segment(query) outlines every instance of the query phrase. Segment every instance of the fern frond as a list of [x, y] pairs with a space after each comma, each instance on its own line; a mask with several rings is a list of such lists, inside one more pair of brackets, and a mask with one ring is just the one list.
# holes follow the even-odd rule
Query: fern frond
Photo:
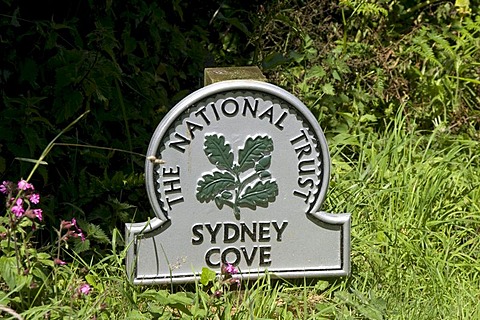
[[437, 33], [432, 32], [428, 34], [428, 38], [434, 42], [434, 44], [438, 46], [439, 48], [447, 53], [449, 58], [454, 59], [455, 59], [456, 55], [452, 46], [450, 43], [444, 36]]
[[406, 50], [406, 52], [410, 52], [415, 53], [421, 57], [425, 62], [430, 62], [440, 67], [444, 66], [442, 64], [436, 57], [432, 47], [429, 43], [429, 38], [425, 28], [422, 28], [419, 33], [419, 34], [415, 36], [412, 40], [413, 45]]
[[388, 16], [388, 11], [375, 3], [362, 2], [356, 9], [358, 13], [368, 17], [373, 17], [384, 16], [384, 17]]

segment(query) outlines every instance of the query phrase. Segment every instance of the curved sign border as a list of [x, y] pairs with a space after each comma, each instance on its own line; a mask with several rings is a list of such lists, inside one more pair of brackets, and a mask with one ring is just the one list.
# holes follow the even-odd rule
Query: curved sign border
[[[341, 229], [341, 268], [334, 270], [296, 270], [276, 272], [272, 275], [284, 278], [346, 276], [350, 273], [350, 235], [351, 217], [349, 213], [337, 214], [331, 214], [319, 210], [326, 196], [330, 178], [330, 159], [328, 147], [324, 134], [316, 118], [300, 100], [285, 90], [269, 83], [251, 80], [229, 80], [211, 84], [192, 93], [175, 105], [163, 119], [154, 132], [147, 153], [147, 157], [156, 155], [164, 136], [168, 134], [168, 130], [172, 125], [189, 107], [210, 96], [236, 90], [259, 92], [270, 95], [286, 102], [296, 110], [308, 123], [313, 130], [322, 156], [323, 170], [322, 179], [316, 200], [309, 209], [308, 216], [312, 219], [328, 225], [339, 225]], [[188, 276], [176, 277], [170, 274], [152, 278], [146, 278], [136, 273], [137, 256], [138, 248], [143, 240], [155, 237], [163, 228], [169, 226], [169, 219], [164, 213], [158, 200], [153, 172], [155, 164], [147, 159], [145, 164], [146, 188], [149, 199], [156, 216], [147, 222], [126, 224], [126, 244], [128, 248], [126, 259], [127, 270], [136, 284], [186, 283], [198, 279], [198, 275], [193, 273]], [[239, 274], [244, 279], [256, 279], [266, 272]]]

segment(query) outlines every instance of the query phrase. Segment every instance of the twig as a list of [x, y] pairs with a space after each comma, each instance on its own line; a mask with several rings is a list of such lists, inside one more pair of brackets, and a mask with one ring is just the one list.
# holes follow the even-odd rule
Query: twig
[[7, 313], [11, 315], [17, 319], [21, 320], [25, 320], [24, 319], [21, 315], [17, 313], [12, 309], [2, 305], [0, 305], [0, 311], [6, 312]]

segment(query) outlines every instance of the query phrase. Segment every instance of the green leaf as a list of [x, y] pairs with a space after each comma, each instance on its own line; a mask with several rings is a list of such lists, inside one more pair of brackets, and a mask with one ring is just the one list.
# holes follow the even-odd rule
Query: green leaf
[[136, 310], [130, 310], [126, 316], [127, 319], [139, 320], [150, 319], [152, 318], [147, 316], [141, 313], [140, 311]]
[[81, 228], [86, 231], [88, 238], [92, 238], [101, 243], [106, 243], [104, 244], [110, 243], [110, 239], [108, 238], [106, 234], [101, 227], [96, 225], [92, 224], [89, 223], [87, 228]]
[[3, 279], [9, 288], [9, 289], [13, 291], [19, 283], [18, 284], [17, 277], [17, 273], [15, 261], [15, 257], [10, 257], [2, 256], [4, 257], [0, 257], [0, 278], [4, 278]]
[[326, 83], [322, 86], [322, 90], [325, 94], [330, 95], [334, 95], [335, 93], [334, 87], [333, 87], [331, 83]]
[[319, 280], [315, 285], [315, 289], [319, 291], [325, 291], [330, 285], [331, 284], [327, 281], [323, 280]]
[[290, 59], [296, 61], [294, 62], [300, 63], [304, 60], [305, 56], [305, 55], [296, 51], [293, 50], [289, 52], [289, 57]]
[[278, 184], [274, 181], [269, 181], [265, 182], [259, 181], [252, 187], [248, 186], [245, 191], [240, 197], [237, 204], [239, 206], [246, 206], [250, 208], [254, 209], [258, 206], [263, 207], [267, 207], [269, 203], [275, 201], [275, 199], [278, 194]]
[[54, 263], [52, 257], [49, 255], [51, 254], [43, 253], [38, 253], [37, 256], [37, 260], [42, 264], [53, 268], [54, 267]]
[[464, 7], [468, 8], [470, 5], [470, 0], [456, 0], [455, 2], [455, 6], [458, 7]]
[[235, 179], [230, 173], [226, 172], [214, 171], [213, 174], [206, 174], [198, 181], [196, 198], [201, 202], [208, 202], [214, 199], [216, 195], [225, 190], [230, 189], [234, 187]]
[[254, 138], [248, 138], [245, 143], [244, 148], [239, 149], [239, 166], [238, 170], [241, 172], [253, 167], [257, 161], [270, 154], [273, 150], [273, 142], [271, 138], [266, 136], [258, 136]]
[[8, 294], [2, 290], [1, 292], [0, 290], [0, 303], [4, 305], [8, 305], [10, 303], [10, 299], [8, 297], [9, 294]]
[[89, 274], [85, 276], [85, 280], [86, 280], [88, 284], [95, 288], [95, 290], [96, 290], [101, 293], [105, 291], [104, 286], [101, 280], [102, 279], [99, 279], [97, 275], [91, 274]]
[[332, 73], [333, 78], [338, 81], [342, 81], [341, 80], [340, 76], [336, 70], [333, 70]]
[[161, 315], [163, 314], [165, 310], [165, 306], [159, 306], [152, 303], [148, 303], [148, 308], [149, 312], [157, 315]]
[[189, 309], [187, 308], [190, 307], [193, 303], [193, 299], [189, 297], [183, 292], [178, 292], [174, 294], [170, 294], [168, 297], [169, 302], [169, 306], [176, 308], [184, 313], [188, 315], [192, 315]]
[[376, 122], [377, 120], [376, 116], [372, 114], [364, 114], [366, 115], [362, 115], [359, 121], [362, 122]]
[[90, 249], [90, 242], [87, 238], [85, 241], [82, 241], [78, 239], [76, 239], [73, 250], [77, 253], [81, 253]]
[[262, 64], [263, 69], [271, 69], [276, 67], [289, 61], [288, 60], [288, 59], [284, 57], [285, 56], [278, 52], [273, 52], [268, 55], [263, 59]]
[[349, 133], [341, 133], [332, 138], [332, 145], [338, 146], [345, 145], [360, 146], [360, 143], [358, 137]]
[[225, 137], [216, 135], [210, 135], [205, 137], [205, 153], [211, 163], [215, 165], [220, 169], [224, 169], [231, 170], [233, 166], [233, 154], [231, 148], [229, 144], [225, 142]]
[[203, 266], [202, 271], [200, 278], [200, 282], [205, 286], [214, 281], [216, 277], [216, 272], [206, 267], [204, 267]]
[[193, 299], [186, 294], [188, 293], [182, 292], [176, 292], [178, 293], [170, 294], [168, 297], [170, 305], [171, 304], [181, 304], [186, 306], [190, 306], [193, 302]]
[[326, 73], [323, 67], [319, 66], [313, 66], [312, 68], [308, 70], [305, 77], [306, 79], [310, 79], [315, 77], [321, 79], [324, 77], [325, 77]]
[[157, 294], [153, 295], [153, 297], [152, 298], [160, 304], [166, 306], [170, 303], [168, 297], [169, 297], [169, 293], [163, 290], [159, 291], [158, 290]]
[[251, 34], [246, 25], [239, 20], [239, 19], [235, 17], [231, 18], [223, 16], [222, 14], [218, 14], [218, 18], [219, 18], [224, 21], [231, 24], [231, 25], [235, 27], [243, 33], [248, 36]]

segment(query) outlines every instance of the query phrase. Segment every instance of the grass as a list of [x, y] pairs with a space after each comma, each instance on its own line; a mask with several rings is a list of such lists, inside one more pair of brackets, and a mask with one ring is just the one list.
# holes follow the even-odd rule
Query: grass
[[[125, 252], [116, 247], [121, 233], [114, 234], [112, 253], [94, 265], [75, 255], [75, 263], [64, 267], [57, 276], [57, 293], [52, 299], [33, 306], [21, 314], [25, 319], [274, 319], [469, 319], [480, 318], [480, 312], [477, 305], [480, 298], [480, 226], [480, 143], [438, 130], [430, 133], [407, 128], [402, 117], [398, 116], [382, 134], [371, 133], [356, 137], [360, 143], [349, 144], [333, 139], [331, 146], [333, 167], [330, 190], [323, 208], [329, 212], [352, 212], [352, 275], [346, 279], [282, 281], [266, 278], [243, 284], [243, 290], [228, 293], [216, 299], [200, 285], [175, 288], [176, 292], [160, 287], [135, 287], [128, 282], [123, 263]], [[81, 297], [75, 296], [73, 287], [81, 279], [85, 279], [94, 289], [90, 295]]]
[[[389, 319], [470, 319], [480, 315], [477, 306], [480, 295], [478, 258], [480, 253], [479, 225], [480, 219], [480, 145], [478, 141], [465, 140], [439, 131], [420, 135], [415, 131], [407, 131], [400, 117], [379, 138], [368, 136], [364, 138], [361, 150], [354, 158], [345, 156], [341, 151], [334, 153], [333, 160], [343, 169], [334, 171], [333, 188], [328, 203], [332, 212], [353, 212], [352, 241], [352, 277], [342, 285], [342, 290], [350, 293], [348, 299], [343, 299], [348, 311], [353, 305], [355, 314], [374, 319], [385, 317]], [[382, 301], [371, 314], [360, 310], [359, 306], [367, 306], [374, 301], [378, 305], [378, 298]], [[342, 150], [341, 146], [334, 146], [333, 150]]]

